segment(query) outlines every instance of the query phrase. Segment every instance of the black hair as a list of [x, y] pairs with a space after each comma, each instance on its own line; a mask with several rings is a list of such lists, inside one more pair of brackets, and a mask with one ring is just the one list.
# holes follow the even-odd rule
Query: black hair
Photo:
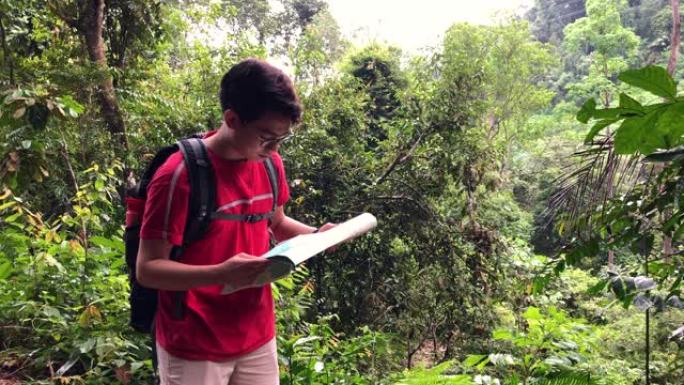
[[230, 109], [234, 111], [244, 123], [258, 119], [268, 112], [274, 112], [290, 118], [293, 125], [300, 121], [302, 110], [300, 102], [291, 80], [283, 71], [260, 59], [249, 58], [235, 65], [223, 76], [220, 87], [220, 100], [223, 111]]

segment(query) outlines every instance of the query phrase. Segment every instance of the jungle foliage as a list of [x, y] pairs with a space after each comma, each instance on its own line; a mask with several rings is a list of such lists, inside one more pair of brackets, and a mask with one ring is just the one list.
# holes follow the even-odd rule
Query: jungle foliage
[[295, 79], [306, 112], [294, 138], [282, 147], [292, 195], [287, 214], [311, 224], [340, 221], [367, 210], [379, 217], [378, 229], [330, 254], [313, 260], [273, 288], [277, 302], [279, 358], [282, 384], [677, 384], [684, 377], [683, 246], [682, 176], [684, 120], [680, 59], [669, 72], [665, 69], [672, 51], [673, 3], [665, 0], [537, 0], [524, 18], [506, 18], [485, 26], [459, 23], [448, 28], [440, 45], [417, 56], [379, 42], [358, 48], [344, 39], [325, 2], [317, 0], [181, 1], [103, 0], [0, 0], [0, 361], [0, 377], [27, 383], [147, 383], [153, 375], [148, 338], [128, 327], [128, 278], [123, 257], [123, 191], [158, 148], [190, 134], [215, 129], [222, 119], [216, 94], [221, 75], [233, 64], [246, 57], [262, 57], [282, 63]]

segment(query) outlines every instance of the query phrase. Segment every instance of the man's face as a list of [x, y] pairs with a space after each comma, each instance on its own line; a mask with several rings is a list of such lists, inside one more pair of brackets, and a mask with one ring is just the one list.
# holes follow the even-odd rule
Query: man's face
[[292, 136], [291, 126], [291, 122], [289, 118], [280, 114], [271, 112], [268, 112], [258, 119], [244, 123], [238, 120], [234, 123], [235, 133], [235, 143], [239, 150], [246, 159], [251, 160], [263, 160], [270, 156], [272, 152], [277, 151], [281, 143], [288, 139]]

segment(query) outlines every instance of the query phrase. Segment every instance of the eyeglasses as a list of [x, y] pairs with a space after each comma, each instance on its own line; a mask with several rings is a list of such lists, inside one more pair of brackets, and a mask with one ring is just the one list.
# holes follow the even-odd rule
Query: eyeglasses
[[260, 142], [261, 147], [270, 147], [281, 144], [291, 139], [294, 135], [294, 133], [290, 132], [288, 132], [288, 133], [282, 136], [274, 138], [265, 138], [261, 136], [259, 136]]

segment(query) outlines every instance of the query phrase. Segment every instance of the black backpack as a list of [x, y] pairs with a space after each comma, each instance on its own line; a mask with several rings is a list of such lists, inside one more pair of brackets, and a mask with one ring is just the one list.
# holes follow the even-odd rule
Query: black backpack
[[[169, 259], [180, 260], [183, 250], [191, 243], [203, 238], [212, 220], [234, 220], [252, 223], [269, 219], [274, 213], [277, 206], [278, 194], [278, 178], [271, 158], [267, 158], [264, 163], [273, 194], [273, 206], [270, 212], [261, 214], [243, 215], [216, 213], [216, 178], [205, 146], [199, 136], [192, 136], [159, 150], [145, 170], [139, 182], [127, 192], [126, 203], [127, 209], [124, 239], [130, 286], [130, 324], [135, 330], [151, 334], [157, 307], [157, 290], [141, 286], [136, 279], [136, 265], [139, 246], [142, 215], [148, 186], [158, 168], [174, 153], [180, 150], [183, 154], [185, 166], [187, 169], [190, 188], [188, 212], [183, 238], [182, 246], [174, 246]], [[183, 318], [185, 305], [185, 292], [175, 292], [174, 316], [179, 319]]]

